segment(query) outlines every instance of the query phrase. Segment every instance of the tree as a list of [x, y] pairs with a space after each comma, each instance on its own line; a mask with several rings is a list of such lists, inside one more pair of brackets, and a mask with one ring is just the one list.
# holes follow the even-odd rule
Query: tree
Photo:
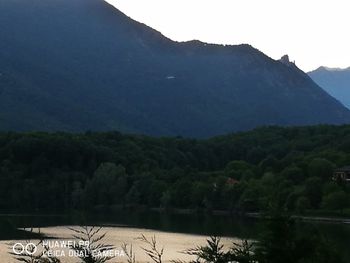
[[171, 205], [172, 196], [170, 191], [168, 190], [167, 190], [163, 192], [161, 197], [160, 202], [162, 208], [168, 209]]
[[208, 195], [212, 189], [208, 183], [200, 182], [196, 182], [193, 184], [191, 198], [191, 202], [194, 207], [199, 208], [203, 207], [204, 204], [203, 203], [205, 199]]
[[305, 183], [305, 187], [304, 191], [305, 195], [308, 199], [310, 201], [311, 207], [316, 208], [318, 208], [322, 199], [322, 183], [320, 178], [318, 177], [311, 177], [307, 179]]
[[225, 175], [228, 177], [235, 178], [233, 179], [239, 180], [243, 178], [243, 177], [247, 179], [248, 179], [254, 176], [253, 170], [253, 166], [248, 163], [246, 161], [236, 160], [235, 160], [228, 163], [225, 168]]
[[126, 196], [126, 200], [127, 204], [133, 205], [137, 205], [140, 204], [141, 199], [141, 195], [139, 190], [138, 187], [138, 182], [135, 182], [129, 190]]
[[220, 237], [213, 236], [208, 239], [207, 240], [207, 245], [205, 246], [199, 246], [195, 248], [185, 251], [186, 254], [193, 255], [197, 257], [196, 263], [197, 262], [203, 262], [222, 263], [226, 263], [228, 260], [227, 255], [224, 251], [223, 246], [220, 241]]
[[[206, 240], [208, 241], [205, 246], [198, 246], [194, 248], [184, 251], [184, 253], [192, 256], [196, 256], [196, 260], [189, 263], [225, 263], [229, 262], [244, 263], [256, 263], [255, 256], [253, 252], [253, 244], [243, 239], [241, 243], [233, 243], [232, 246], [227, 249], [225, 249], [222, 243], [220, 237], [212, 236]], [[179, 263], [182, 261], [173, 261]]]
[[294, 165], [290, 166], [289, 166], [286, 168], [281, 172], [281, 176], [292, 181], [297, 184], [300, 184], [304, 179], [304, 175], [303, 170], [298, 167]]
[[108, 163], [102, 163], [96, 170], [93, 175], [92, 179], [87, 182], [85, 190], [85, 196], [87, 200], [86, 202], [89, 206], [91, 204], [104, 205], [111, 205], [115, 203], [120, 203], [124, 201], [120, 200], [123, 198], [126, 192], [127, 185], [125, 168], [123, 166], [112, 163], [106, 162]]
[[350, 200], [349, 196], [343, 191], [339, 191], [328, 194], [327, 197], [326, 195], [321, 206], [327, 209], [336, 210], [341, 210], [341, 211], [345, 208], [349, 206]]
[[73, 184], [72, 195], [71, 193], [72, 207], [75, 209], [82, 209], [83, 205], [84, 193], [84, 191], [80, 182], [76, 181]]
[[78, 228], [69, 228], [73, 233], [73, 237], [77, 240], [71, 247], [76, 253], [79, 258], [85, 263], [104, 263], [114, 258], [109, 251], [113, 250], [115, 247], [109, 244], [103, 243], [104, 238], [105, 240], [106, 233], [101, 233], [103, 227], [95, 227], [81, 226]]
[[174, 184], [171, 191], [172, 193], [172, 200], [174, 205], [178, 207], [188, 207], [191, 202], [192, 184], [193, 183], [189, 180], [185, 179], [181, 179]]
[[305, 213], [306, 209], [309, 209], [311, 207], [310, 202], [308, 198], [304, 196], [302, 196], [298, 198], [296, 202], [296, 211], [302, 214]]
[[335, 165], [331, 162], [325, 159], [319, 158], [315, 158], [309, 163], [308, 168], [308, 173], [309, 177], [318, 177], [322, 179], [323, 180], [327, 181], [331, 179], [333, 171], [335, 167]]
[[250, 180], [247, 185], [246, 188], [242, 194], [239, 201], [239, 208], [243, 210], [243, 211], [254, 212], [259, 211], [259, 210], [261, 206], [261, 199], [263, 196], [262, 194], [264, 190], [263, 186], [262, 186], [258, 180]]
[[162, 263], [162, 257], [164, 252], [164, 248], [159, 248], [157, 245], [156, 237], [154, 235], [151, 239], [147, 239], [146, 236], [142, 234], [138, 239], [139, 240], [148, 246], [149, 247], [142, 247], [142, 249], [151, 259], [154, 263]]

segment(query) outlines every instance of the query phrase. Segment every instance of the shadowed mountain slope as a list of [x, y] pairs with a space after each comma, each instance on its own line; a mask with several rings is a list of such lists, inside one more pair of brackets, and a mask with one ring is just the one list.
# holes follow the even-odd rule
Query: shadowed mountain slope
[[263, 125], [300, 125], [324, 123], [335, 124], [350, 122], [350, 112], [313, 82], [308, 76], [287, 60], [275, 61], [248, 45], [230, 46], [214, 45], [193, 41], [181, 43], [172, 41], [154, 30], [131, 19], [101, 0], [13, 0], [0, 2], [0, 130], [35, 130], [54, 131], [115, 130], [156, 135], [177, 135], [203, 137], [234, 131], [244, 130]]

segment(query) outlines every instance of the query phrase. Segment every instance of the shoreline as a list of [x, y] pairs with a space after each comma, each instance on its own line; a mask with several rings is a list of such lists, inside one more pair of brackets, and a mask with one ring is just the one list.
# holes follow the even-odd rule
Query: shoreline
[[[203, 210], [198, 211], [194, 209], [171, 209], [168, 211], [163, 209], [157, 208], [152, 208], [149, 210], [156, 212], [162, 213], [177, 214], [191, 215], [196, 214], [206, 214], [214, 216], [230, 216], [228, 217], [236, 216], [242, 218], [248, 218], [261, 219], [265, 220], [269, 218], [262, 213], [256, 212], [241, 213], [233, 212], [222, 210], [214, 210], [209, 213]], [[304, 215], [290, 214], [291, 218], [298, 219], [302, 221], [319, 222], [323, 222], [339, 224], [339, 223], [346, 224], [350, 224], [350, 218], [346, 217], [342, 217], [321, 215], [317, 216], [308, 215]]]
[[[120, 207], [112, 209], [114, 211], [108, 215], [112, 215], [117, 212], [123, 211], [140, 213], [145, 212], [151, 212], [168, 215], [206, 215], [215, 217], [216, 216], [234, 217], [239, 218], [247, 218], [264, 220], [268, 220], [270, 218], [262, 213], [256, 212], [248, 212], [246, 213], [234, 212], [223, 210], [216, 210], [210, 211], [191, 209], [172, 208], [172, 209], [139, 207], [135, 208], [127, 207], [125, 208]], [[291, 218], [307, 222], [320, 222], [334, 224], [350, 224], [350, 218], [348, 217], [335, 216], [319, 215], [316, 216], [304, 214], [306, 215], [291, 214], [290, 216]], [[39, 214], [31, 213], [0, 213], [0, 218], [3, 217], [70, 217], [75, 215], [75, 213], [80, 213], [80, 211], [73, 211], [70, 213], [64, 213], [60, 214], [54, 213], [37, 213]], [[94, 213], [88, 212], [85, 214], [88, 216]]]

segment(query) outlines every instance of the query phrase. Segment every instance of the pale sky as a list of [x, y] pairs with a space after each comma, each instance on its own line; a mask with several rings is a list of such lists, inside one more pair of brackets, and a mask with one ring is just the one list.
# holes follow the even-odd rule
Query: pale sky
[[350, 66], [350, 0], [106, 0], [130, 17], [159, 31], [166, 36], [177, 41], [184, 41], [196, 39], [204, 42], [226, 44], [235, 44], [248, 43], [274, 59], [279, 59], [283, 54], [288, 54], [291, 60], [295, 60], [298, 67], [305, 71], [309, 71], [321, 66], [345, 68]]

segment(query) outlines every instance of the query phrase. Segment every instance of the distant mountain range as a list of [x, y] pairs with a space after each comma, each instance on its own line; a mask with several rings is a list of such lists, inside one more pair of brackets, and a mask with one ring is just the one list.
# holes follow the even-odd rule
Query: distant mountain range
[[178, 135], [198, 137], [205, 137], [235, 131], [245, 130], [264, 125], [303, 125], [324, 123], [337, 124], [350, 123], [350, 111], [325, 92], [285, 57], [280, 61], [275, 61], [249, 45], [228, 46], [208, 44], [197, 41], [183, 42], [174, 42], [152, 29], [131, 19], [102, 0], [12, 0], [0, 2], [0, 130], [28, 131], [33, 130], [53, 131], [118, 130], [124, 132], [141, 133], [153, 135]]
[[324, 67], [320, 67], [315, 70], [308, 73], [311, 78], [320, 86], [331, 95], [338, 100], [343, 103], [346, 107], [350, 108], [350, 67], [345, 69], [330, 68]]

